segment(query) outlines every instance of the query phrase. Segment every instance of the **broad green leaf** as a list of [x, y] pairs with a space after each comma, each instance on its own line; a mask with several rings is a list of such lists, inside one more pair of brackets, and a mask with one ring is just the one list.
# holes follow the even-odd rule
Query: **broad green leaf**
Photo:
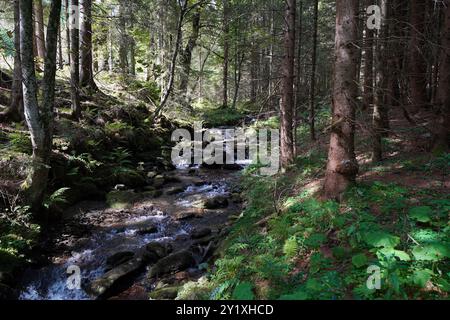
[[432, 219], [432, 208], [428, 206], [423, 206], [419, 207], [416, 207], [412, 208], [409, 212], [410, 217], [415, 220], [422, 223], [427, 223], [431, 221]]
[[396, 236], [390, 234], [386, 232], [380, 231], [376, 231], [378, 232], [368, 232], [364, 234], [363, 235], [363, 239], [369, 246], [376, 247], [394, 248], [396, 246], [400, 243], [400, 238]]
[[448, 245], [444, 243], [436, 242], [435, 243], [431, 243], [420, 246], [416, 246], [412, 251], [412, 253], [416, 260], [421, 261], [439, 261], [450, 256], [449, 251]]
[[352, 262], [355, 267], [360, 268], [366, 265], [368, 260], [367, 256], [364, 254], [359, 254], [352, 257]]
[[415, 270], [411, 278], [414, 284], [418, 285], [420, 287], [424, 288], [429, 280], [430, 280], [433, 273], [431, 270], [427, 269], [418, 269], [420, 270]]
[[398, 250], [391, 248], [383, 248], [377, 251], [378, 253], [383, 255], [386, 257], [395, 257], [402, 261], [410, 261], [411, 259], [409, 255], [405, 252], [400, 250]]

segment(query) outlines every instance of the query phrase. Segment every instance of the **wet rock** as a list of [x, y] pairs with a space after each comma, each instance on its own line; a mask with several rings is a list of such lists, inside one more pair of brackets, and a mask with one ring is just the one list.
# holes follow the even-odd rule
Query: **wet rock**
[[224, 164], [222, 168], [225, 170], [233, 171], [237, 171], [242, 170], [242, 166], [238, 164]]
[[207, 184], [207, 182], [201, 179], [197, 179], [195, 178], [191, 180], [192, 182], [191, 181], [192, 185], [193, 185], [197, 187], [202, 186], [206, 184]]
[[171, 252], [172, 254], [173, 249], [172, 245], [169, 243], [152, 242], [145, 247], [145, 250], [142, 256], [146, 264], [148, 264], [155, 263], [161, 259], [167, 257]]
[[212, 234], [212, 230], [209, 228], [205, 227], [203, 228], [195, 229], [191, 234], [191, 238], [194, 239], [199, 239], [208, 236]]
[[134, 202], [138, 200], [139, 196], [137, 194], [130, 190], [126, 191], [122, 191], [114, 190], [107, 194], [106, 199], [106, 201], [110, 208], [117, 209], [123, 209], [130, 208]]
[[125, 282], [136, 275], [136, 274], [144, 265], [143, 259], [139, 257], [138, 258], [134, 258], [114, 268], [99, 278], [91, 282], [87, 290], [91, 294], [98, 298], [107, 298], [112, 295], [116, 287], [120, 285], [121, 282]]
[[137, 234], [142, 235], [154, 234], [158, 232], [158, 227], [156, 226], [148, 226], [150, 227], [143, 228], [139, 230], [138, 230]]
[[151, 191], [147, 191], [143, 193], [142, 192], [142, 197], [145, 198], [153, 198], [155, 199], [160, 197], [164, 194], [163, 193], [161, 190], [155, 190]]
[[109, 299], [110, 300], [120, 300], [125, 301], [129, 300], [136, 301], [144, 301], [148, 300], [148, 295], [145, 288], [141, 286], [137, 285], [133, 286], [127, 290], [121, 293], [117, 296]]
[[174, 287], [169, 287], [158, 289], [154, 291], [149, 294], [149, 297], [154, 300], [173, 300], [177, 297], [179, 288], [178, 286]]
[[166, 180], [165, 176], [161, 175], [157, 175], [153, 180], [153, 186], [157, 189], [159, 189], [163, 187], [166, 182]]
[[190, 211], [185, 211], [187, 212], [183, 212], [177, 213], [174, 219], [180, 221], [192, 219], [196, 217], [198, 213]]
[[166, 190], [166, 194], [169, 195], [174, 195], [179, 194], [184, 192], [185, 188], [183, 186], [179, 186], [177, 187], [173, 187]]
[[150, 270], [148, 277], [151, 278], [158, 276], [177, 272], [182, 271], [195, 265], [196, 263], [192, 252], [188, 250], [183, 250], [172, 254], [158, 261]]
[[134, 257], [135, 254], [132, 252], [119, 252], [107, 258], [106, 262], [107, 266], [107, 270], [110, 270], [130, 260]]
[[197, 246], [206, 246], [210, 244], [211, 242], [215, 241], [216, 238], [213, 236], [204, 236], [206, 237], [199, 238], [195, 240], [192, 244], [194, 247]]
[[205, 200], [203, 204], [203, 206], [204, 208], [212, 210], [225, 208], [228, 207], [229, 203], [227, 198], [223, 196], [217, 196], [217, 197]]
[[159, 174], [155, 171], [151, 171], [147, 173], [147, 178], [149, 179], [153, 179]]
[[166, 183], [181, 183], [181, 181], [179, 177], [172, 175], [168, 176], [166, 178]]

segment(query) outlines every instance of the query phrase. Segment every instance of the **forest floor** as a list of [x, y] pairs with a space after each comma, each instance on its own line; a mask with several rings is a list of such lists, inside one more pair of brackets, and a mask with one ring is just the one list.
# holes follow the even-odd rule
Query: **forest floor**
[[[244, 192], [247, 205], [242, 217], [234, 227], [223, 248], [223, 256], [212, 269], [211, 282], [213, 298], [260, 299], [447, 299], [450, 288], [450, 219], [449, 177], [450, 159], [448, 154], [433, 156], [427, 150], [429, 135], [423, 128], [413, 129], [400, 112], [391, 115], [391, 135], [383, 140], [385, 159], [380, 163], [370, 163], [370, 135], [362, 126], [358, 128], [356, 146], [360, 170], [357, 182], [346, 194], [341, 202], [318, 200], [323, 179], [328, 147], [328, 134], [321, 133], [317, 142], [308, 142], [308, 127], [299, 128], [300, 154], [290, 172], [271, 179], [254, 176], [250, 167], [244, 175]], [[368, 282], [373, 280], [378, 271], [382, 283], [374, 289], [369, 289]], [[328, 127], [325, 120], [320, 129]]]

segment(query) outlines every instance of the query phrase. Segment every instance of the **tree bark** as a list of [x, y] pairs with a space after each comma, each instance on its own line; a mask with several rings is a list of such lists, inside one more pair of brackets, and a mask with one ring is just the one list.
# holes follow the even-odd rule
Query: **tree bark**
[[282, 69], [282, 99], [280, 108], [281, 130], [280, 139], [281, 137], [281, 161], [283, 168], [287, 168], [294, 160], [293, 120], [294, 98], [294, 93], [293, 88], [294, 84], [295, 50], [295, 31], [296, 9], [296, 0], [286, 0], [285, 16], [284, 47], [285, 52]]
[[33, 150], [33, 161], [27, 178], [25, 182], [22, 186], [27, 195], [26, 200], [33, 210], [40, 210], [46, 189], [49, 167], [49, 160], [52, 144], [52, 130], [55, 81], [56, 66], [57, 34], [60, 18], [61, 0], [54, 0], [51, 5], [47, 39], [47, 53], [45, 57], [45, 66], [43, 84], [43, 103], [42, 108], [39, 108], [37, 96], [37, 82], [35, 72], [33, 45], [32, 11], [33, 9], [32, 0], [20, 0], [20, 39], [24, 101], [25, 117], [30, 133]]
[[441, 4], [444, 15], [444, 22], [443, 29], [441, 32], [441, 50], [439, 68], [439, 83], [437, 91], [437, 104], [439, 107], [439, 112], [436, 121], [436, 129], [434, 147], [434, 151], [439, 152], [443, 152], [448, 151], [450, 142], [449, 136], [450, 130], [450, 0], [445, 0], [443, 4]]
[[0, 113], [0, 121], [8, 120], [17, 121], [21, 121], [23, 118], [23, 104], [22, 81], [21, 59], [20, 54], [20, 5], [19, 0], [14, 0], [14, 46], [15, 50], [14, 59], [14, 70], [12, 83], [11, 90], [11, 97], [9, 106], [6, 111]]
[[192, 25], [192, 33], [185, 48], [180, 56], [181, 64], [182, 69], [180, 77], [180, 90], [182, 94], [186, 94], [187, 92], [189, 82], [189, 78], [191, 70], [192, 53], [197, 43], [199, 37], [200, 25], [201, 14], [201, 10], [198, 6], [193, 16]]
[[315, 96], [316, 74], [316, 65], [317, 49], [318, 27], [318, 7], [319, 1], [315, 0], [314, 6], [313, 27], [313, 41], [312, 60], [312, 64], [310, 90], [310, 130], [311, 140], [314, 141], [316, 140], [315, 123]]
[[387, 91], [386, 82], [387, 76], [386, 63], [388, 47], [387, 43], [388, 39], [388, 31], [386, 22], [388, 18], [387, 13], [387, 0], [380, 0], [382, 14], [381, 21], [382, 21], [380, 30], [378, 30], [376, 50], [376, 73], [375, 81], [376, 83], [373, 107], [372, 128], [372, 162], [380, 162], [383, 158], [382, 138], [384, 134], [384, 117], [387, 112], [386, 97]]
[[93, 91], [97, 91], [98, 89], [94, 81], [93, 64], [92, 25], [92, 0], [81, 0], [81, 11], [83, 18], [81, 21], [80, 35], [81, 39], [80, 52], [80, 88], [87, 88]]
[[411, 24], [410, 34], [408, 68], [409, 86], [412, 110], [416, 112], [421, 108], [428, 105], [427, 88], [427, 65], [425, 57], [425, 33], [426, 1], [420, 0], [410, 0], [410, 26]]
[[42, 0], [35, 0], [34, 2], [33, 0], [34, 10], [35, 33], [36, 41], [37, 55], [40, 59], [44, 59], [46, 50], [45, 45], [44, 22], [44, 18]]
[[224, 40], [223, 47], [224, 51], [223, 70], [223, 100], [222, 107], [227, 109], [228, 105], [228, 76], [229, 54], [229, 4], [228, 0], [223, 0], [223, 34]]
[[[364, 58], [364, 66], [363, 73], [364, 71], [363, 88], [363, 102], [362, 107], [363, 111], [369, 110], [373, 107], [374, 89], [373, 64], [374, 54], [373, 55], [374, 39], [374, 30], [365, 27]], [[367, 7], [373, 4], [373, 0], [366, 0], [365, 6]]]
[[332, 128], [325, 181], [324, 184], [324, 196], [329, 199], [339, 199], [342, 194], [346, 190], [350, 183], [354, 181], [358, 172], [358, 166], [355, 155], [354, 147], [355, 107], [357, 95], [356, 73], [357, 65], [357, 49], [356, 44], [358, 33], [357, 34], [358, 0], [336, 0], [336, 24], [335, 51], [334, 82], [332, 108]]
[[69, 0], [65, 0], [65, 6], [66, 24], [66, 35], [68, 58], [68, 62], [70, 66], [71, 64], [71, 44], [70, 33], [71, 35], [70, 28], [70, 21], [69, 23], [70, 15], [70, 4]]
[[[71, 90], [72, 112], [72, 116], [74, 120], [79, 120], [81, 116], [81, 107], [79, 89], [80, 82], [79, 69], [80, 64], [79, 57], [79, 22], [75, 17], [70, 31], [71, 35], [71, 53], [70, 51], [71, 59]], [[72, 14], [79, 10], [79, 4], [78, 0], [71, 0], [71, 8]], [[73, 16], [77, 16], [74, 13]]]

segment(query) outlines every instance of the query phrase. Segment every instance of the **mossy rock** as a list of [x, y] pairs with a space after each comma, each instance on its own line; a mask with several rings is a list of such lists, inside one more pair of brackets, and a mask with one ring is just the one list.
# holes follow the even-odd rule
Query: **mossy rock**
[[149, 294], [149, 297], [154, 300], [173, 300], [177, 297], [180, 287], [176, 286], [177, 287], [169, 287], [158, 289], [154, 291]]
[[124, 209], [129, 208], [139, 199], [139, 195], [130, 190], [126, 191], [122, 191], [114, 190], [107, 194], [106, 199], [106, 201], [110, 208], [117, 209]]
[[144, 186], [146, 184], [146, 180], [139, 172], [130, 170], [129, 171], [125, 171], [118, 174], [117, 177], [117, 181], [119, 184], [123, 184], [129, 188], [138, 187]]

